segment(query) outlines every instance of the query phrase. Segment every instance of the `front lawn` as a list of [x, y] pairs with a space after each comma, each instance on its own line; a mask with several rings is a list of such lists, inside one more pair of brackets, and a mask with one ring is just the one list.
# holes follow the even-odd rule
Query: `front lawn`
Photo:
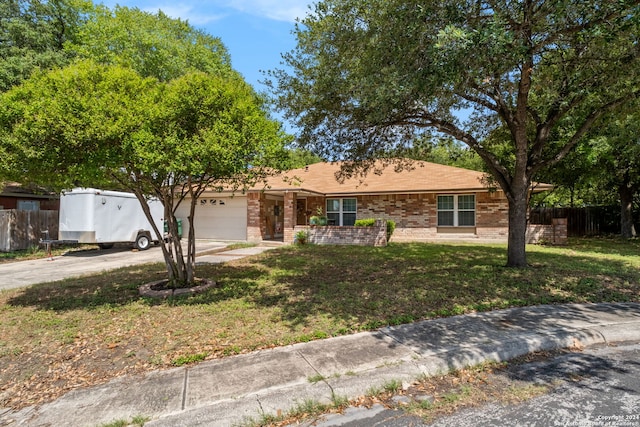
[[133, 267], [84, 278], [0, 292], [0, 406], [17, 408], [50, 400], [73, 388], [102, 383], [117, 376], [173, 366], [245, 352], [431, 318], [517, 306], [573, 302], [640, 301], [640, 242], [611, 239], [572, 240], [568, 247], [528, 247], [530, 269], [506, 269], [506, 247], [497, 245], [443, 244], [394, 244], [384, 248], [321, 246], [288, 246], [222, 265], [199, 266], [198, 275], [216, 280], [219, 286], [200, 295], [163, 301], [139, 298], [137, 286], [164, 276], [162, 264]]

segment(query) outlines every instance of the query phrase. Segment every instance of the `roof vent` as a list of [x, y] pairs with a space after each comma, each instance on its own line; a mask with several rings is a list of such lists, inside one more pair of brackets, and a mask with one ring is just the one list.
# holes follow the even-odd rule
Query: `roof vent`
[[308, 172], [309, 171], [309, 167], [307, 164], [305, 167], [305, 172]]

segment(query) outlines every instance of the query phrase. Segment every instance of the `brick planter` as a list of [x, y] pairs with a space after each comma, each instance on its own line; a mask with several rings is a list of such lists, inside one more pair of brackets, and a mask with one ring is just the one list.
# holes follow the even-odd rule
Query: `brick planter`
[[308, 242], [312, 244], [329, 245], [350, 245], [373, 246], [386, 246], [387, 242], [386, 233], [386, 221], [382, 220], [378, 220], [374, 226], [365, 226], [361, 227], [349, 226], [296, 226], [294, 230], [294, 234], [299, 231], [306, 230], [309, 232], [309, 237]]

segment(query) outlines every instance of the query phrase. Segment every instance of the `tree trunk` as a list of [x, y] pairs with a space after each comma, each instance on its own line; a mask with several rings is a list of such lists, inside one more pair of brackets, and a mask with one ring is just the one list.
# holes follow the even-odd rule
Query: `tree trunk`
[[187, 276], [190, 283], [195, 283], [195, 225], [195, 210], [198, 199], [196, 195], [192, 193], [190, 203], [191, 201], [190, 208], [188, 219], [189, 223], [188, 244], [187, 255], [186, 267], [187, 271]]
[[633, 202], [634, 190], [629, 186], [625, 184], [619, 186], [619, 194], [621, 206], [621, 236], [624, 238], [629, 238], [636, 237], [636, 232], [633, 219]]
[[507, 260], [507, 267], [523, 268], [528, 266], [526, 256], [526, 238], [527, 224], [528, 202], [528, 187], [517, 191], [513, 191], [509, 200], [509, 226], [508, 237]]

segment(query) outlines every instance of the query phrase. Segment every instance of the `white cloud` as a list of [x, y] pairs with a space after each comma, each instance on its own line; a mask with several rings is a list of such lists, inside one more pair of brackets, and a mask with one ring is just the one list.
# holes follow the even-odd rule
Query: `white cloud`
[[309, 11], [308, 6], [313, 1], [299, 0], [229, 0], [227, 4], [230, 7], [246, 13], [263, 16], [272, 19], [276, 20], [293, 22], [298, 18], [304, 18]]
[[181, 3], [171, 5], [165, 4], [158, 4], [153, 6], [143, 7], [145, 11], [154, 13], [161, 9], [166, 15], [172, 18], [179, 18], [183, 20], [188, 20], [189, 23], [194, 25], [201, 26], [224, 18], [225, 14], [211, 14], [203, 13], [199, 10], [195, 10], [193, 5]]
[[109, 7], [114, 7], [116, 3], [126, 6], [135, 7], [151, 12], [156, 12], [160, 9], [171, 17], [184, 19], [195, 25], [204, 25], [223, 18], [233, 10], [278, 21], [293, 22], [298, 18], [304, 18], [309, 11], [308, 6], [317, 0], [203, 0], [199, 1], [193, 0], [182, 0], [174, 3], [169, 0], [102, 0], [102, 3]]

